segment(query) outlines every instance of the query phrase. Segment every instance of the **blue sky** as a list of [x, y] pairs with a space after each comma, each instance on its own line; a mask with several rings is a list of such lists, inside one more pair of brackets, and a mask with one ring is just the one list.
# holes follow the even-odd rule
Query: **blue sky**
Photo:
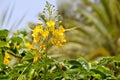
[[[7, 10], [8, 12], [7, 16], [6, 14], [6, 21], [5, 19], [4, 23], [1, 27], [0, 25], [0, 28], [5, 28], [10, 29], [14, 23], [17, 23], [23, 16], [25, 14], [24, 20], [22, 22], [18, 27], [17, 29], [19, 29], [25, 27], [26, 27], [28, 21], [29, 22], [37, 22], [38, 20], [37, 21], [38, 13], [40, 13], [43, 9], [45, 5], [46, 1], [46, 0], [4, 0], [0, 0], [0, 16], [2, 16], [4, 11]], [[48, 2], [49, 2], [54, 5], [56, 6], [56, 0], [47, 0]], [[9, 14], [11, 10], [13, 10], [12, 15]], [[10, 20], [8, 21], [7, 21], [8, 19]], [[10, 19], [8, 18], [10, 17]]]

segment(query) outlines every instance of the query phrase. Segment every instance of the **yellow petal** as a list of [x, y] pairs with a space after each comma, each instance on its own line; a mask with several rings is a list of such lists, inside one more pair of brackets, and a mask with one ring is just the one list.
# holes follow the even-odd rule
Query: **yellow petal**
[[62, 48], [62, 45], [59, 40], [57, 43], [57, 46], [60, 48]]
[[40, 41], [40, 37], [38, 36], [37, 36], [33, 38], [33, 42], [37, 43], [38, 42]]
[[46, 45], [41, 45], [40, 48], [42, 50], [46, 50]]
[[5, 58], [8, 59], [12, 57], [9, 53], [5, 53]]
[[56, 45], [57, 41], [56, 39], [52, 38], [51, 39], [51, 43], [54, 45]]
[[47, 36], [48, 38], [49, 32], [50, 31], [45, 30], [44, 29], [43, 33], [41, 33], [42, 36], [46, 38]]
[[4, 59], [4, 64], [8, 65], [9, 63], [10, 65], [10, 60], [8, 59]]
[[34, 47], [32, 46], [28, 41], [25, 45], [26, 48], [30, 50]]
[[33, 62], [37, 62], [38, 61], [38, 57], [36, 55], [33, 60]]
[[55, 26], [55, 22], [51, 20], [46, 23], [48, 25], [46, 26], [52, 27], [50, 26]]
[[59, 30], [60, 34], [61, 33], [65, 32], [65, 30], [62, 25], [60, 25]]
[[55, 27], [55, 22], [51, 20], [46, 23], [48, 28], [51, 30], [49, 31], [54, 31]]

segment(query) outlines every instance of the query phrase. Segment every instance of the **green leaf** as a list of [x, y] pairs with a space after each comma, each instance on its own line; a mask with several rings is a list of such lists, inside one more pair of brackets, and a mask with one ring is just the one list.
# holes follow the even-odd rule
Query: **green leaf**
[[5, 47], [7, 44], [7, 42], [1, 41], [0, 42], [0, 47]]
[[6, 75], [0, 75], [0, 80], [13, 80], [9, 78], [11, 77], [7, 75]]
[[98, 65], [102, 65], [106, 66], [107, 65], [111, 62], [112, 62], [114, 58], [110, 57], [106, 58], [103, 58], [103, 59], [99, 61]]
[[32, 80], [33, 76], [35, 72], [35, 68], [34, 70], [33, 67], [29, 69], [27, 77], [28, 77], [28, 80]]
[[114, 61], [115, 65], [116, 66], [120, 67], [120, 61]]
[[93, 69], [90, 70], [92, 71], [96, 74], [100, 74], [102, 78], [102, 79], [106, 79], [108, 77], [113, 77], [111, 75], [113, 74], [110, 69], [104, 66], [98, 66], [100, 65], [97, 66]]
[[24, 77], [25, 77], [22, 73], [22, 76], [21, 74], [17, 80], [25, 80]]
[[91, 71], [92, 71], [96, 74], [100, 74], [103, 79], [107, 78], [106, 77], [105, 73], [102, 72], [96, 69], [91, 69]]
[[25, 55], [22, 60], [25, 61], [32, 60], [34, 56], [32, 53], [33, 52], [29, 52], [29, 51], [25, 53]]
[[15, 42], [18, 44], [19, 44], [23, 41], [22, 38], [18, 37], [13, 37], [11, 38], [12, 42], [16, 43]]
[[[0, 51], [0, 65], [3, 64], [3, 61], [4, 61], [4, 54]], [[1, 49], [0, 49], [1, 50]]]
[[87, 70], [89, 70], [90, 66], [89, 62], [85, 59], [81, 57], [82, 58], [78, 58], [77, 61], [79, 61], [82, 65], [83, 68]]
[[69, 60], [68, 63], [69, 64], [73, 66], [80, 67], [82, 67], [81, 63], [75, 60]]
[[54, 60], [51, 58], [47, 57], [46, 60], [46, 64], [49, 64], [47, 65], [54, 63]]
[[9, 31], [5, 29], [4, 30], [0, 30], [0, 39], [5, 38], [8, 36]]

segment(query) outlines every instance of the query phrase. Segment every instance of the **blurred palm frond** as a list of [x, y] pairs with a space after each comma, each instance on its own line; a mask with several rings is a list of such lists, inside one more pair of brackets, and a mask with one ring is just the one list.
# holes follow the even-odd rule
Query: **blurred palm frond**
[[[26, 13], [25, 14], [23, 14], [23, 16], [20, 19], [17, 19], [16, 21], [13, 22], [11, 21], [13, 19], [12, 17], [15, 16], [15, 15], [13, 15], [15, 9], [14, 8], [15, 8], [15, 1], [11, 1], [11, 4], [7, 5], [7, 7], [4, 8], [4, 10], [2, 12], [0, 17], [0, 29], [9, 29], [11, 34], [12, 33], [19, 29], [20, 26], [21, 27], [20, 25], [21, 25], [21, 24], [24, 20], [25, 19]], [[16, 15], [17, 15], [17, 14]]]
[[[66, 28], [75, 27], [77, 27], [77, 29], [73, 31], [68, 32], [66, 33], [67, 37], [70, 42], [72, 41], [72, 42], [80, 44], [86, 51], [83, 52], [86, 53], [93, 53], [100, 48], [104, 48], [105, 50], [109, 52], [110, 55], [117, 55], [120, 51], [117, 42], [119, 40], [120, 36], [120, 15], [119, 17], [120, 11], [120, 1], [118, 0], [97, 0], [97, 2], [92, 2], [89, 0], [81, 0], [79, 4], [77, 6], [76, 10], [73, 10], [72, 9], [73, 6], [66, 9], [67, 4], [62, 4], [62, 6], [59, 5], [58, 8], [60, 12], [59, 12], [63, 17], [63, 23]], [[70, 11], [68, 10], [72, 10], [71, 12], [70, 14], [66, 11]], [[78, 0], [74, 0], [76, 1]], [[71, 4], [72, 6], [72, 3]]]

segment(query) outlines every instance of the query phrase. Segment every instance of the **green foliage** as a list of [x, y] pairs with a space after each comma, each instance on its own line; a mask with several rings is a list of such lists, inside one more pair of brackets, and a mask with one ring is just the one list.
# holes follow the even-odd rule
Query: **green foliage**
[[0, 39], [2, 39], [8, 36], [9, 31], [7, 30], [0, 30]]
[[[71, 60], [65, 60], [60, 62], [53, 59], [44, 55], [36, 62], [33, 62], [34, 56], [34, 52], [32, 52], [24, 48], [24, 44], [23, 40], [25, 40], [21, 37], [19, 37], [16, 35], [9, 38], [6, 36], [4, 36], [4, 41], [2, 38], [0, 44], [2, 45], [0, 48], [0, 80], [63, 80], [61, 79], [70, 80], [108, 80], [116, 80], [120, 79], [120, 60], [119, 58], [120, 56], [114, 57], [108, 57], [104, 58], [99, 61], [90, 62], [85, 59], [81, 57], [77, 59]], [[6, 64], [4, 63], [5, 57], [6, 52], [12, 55], [13, 56], [11, 62], [12, 63]], [[20, 47], [19, 48], [15, 47], [16, 45], [17, 43]], [[6, 43], [7, 44], [3, 44], [2, 42]], [[11, 46], [6, 46], [9, 44]], [[2, 35], [1, 37], [3, 37]], [[1, 31], [2, 33], [2, 30]]]

